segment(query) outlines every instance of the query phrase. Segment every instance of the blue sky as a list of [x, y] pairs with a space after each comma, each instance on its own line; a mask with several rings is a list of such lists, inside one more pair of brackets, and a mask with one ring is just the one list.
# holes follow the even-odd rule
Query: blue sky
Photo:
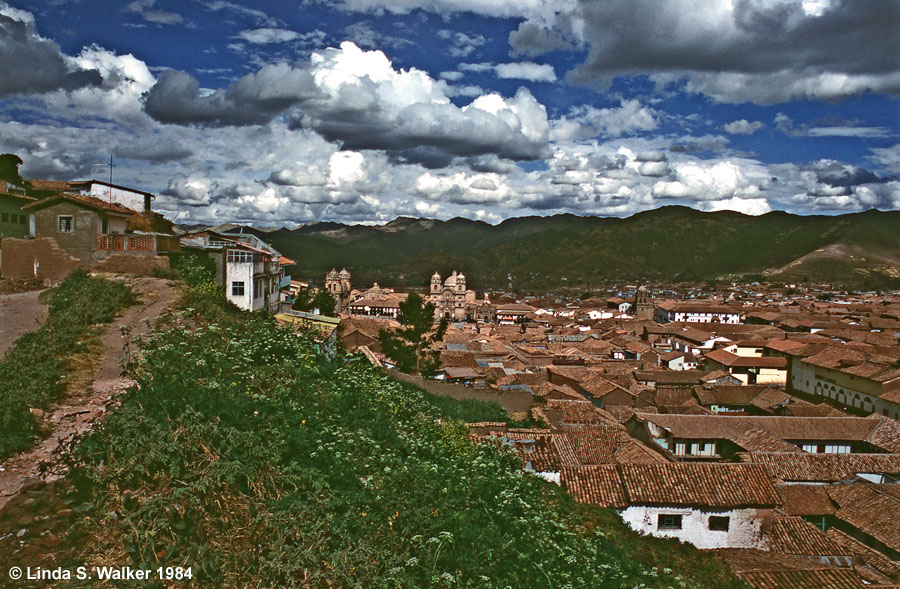
[[562, 213], [623, 216], [669, 204], [759, 214], [775, 209], [813, 215], [900, 208], [900, 0], [859, 3], [836, 0], [581, 1], [577, 0], [359, 0], [239, 3], [222, 0], [141, 1], [36, 0], [0, 4], [0, 150], [22, 156], [24, 177], [55, 179], [106, 177], [99, 163], [115, 157], [114, 181], [158, 193], [157, 208], [183, 223], [236, 221], [287, 226], [317, 220], [379, 224], [400, 215], [446, 218], [461, 216], [495, 222], [513, 216]]

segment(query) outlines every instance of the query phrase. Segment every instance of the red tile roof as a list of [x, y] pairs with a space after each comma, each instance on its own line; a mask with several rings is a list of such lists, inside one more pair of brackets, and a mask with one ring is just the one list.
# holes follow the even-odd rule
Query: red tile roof
[[835, 509], [828, 495], [827, 486], [823, 485], [793, 484], [780, 484], [776, 486], [782, 497], [784, 512], [789, 515], [825, 515], [832, 514]]
[[880, 485], [873, 485], [865, 484], [836, 485], [829, 487], [829, 497], [838, 505], [834, 516], [895, 551], [900, 551], [900, 527], [897, 526], [896, 515], [900, 513], [900, 498], [892, 496], [879, 490]]
[[664, 464], [625, 464], [619, 465], [621, 479], [625, 488], [625, 495], [629, 504], [674, 505], [715, 507], [772, 506], [781, 504], [780, 497], [763, 468], [757, 465], [728, 464], [668, 463]]
[[615, 465], [596, 465], [598, 466], [574, 467], [565, 467], [561, 473], [561, 484], [577, 501], [607, 507], [623, 508], [627, 506], [619, 471]]
[[851, 478], [860, 473], [872, 473], [896, 475], [900, 474], [900, 454], [822, 454], [800, 453], [754, 453], [739, 455], [744, 462], [763, 464], [771, 477], [784, 481], [805, 482], [837, 482]]
[[46, 208], [55, 204], [63, 200], [91, 208], [97, 210], [101, 210], [111, 214], [126, 216], [133, 216], [137, 214], [136, 212], [119, 204], [105, 201], [95, 197], [65, 193], [59, 193], [32, 203], [23, 207], [22, 210], [38, 210]]
[[737, 573], [748, 585], [761, 589], [820, 589], [824, 588], [833, 589], [865, 589], [869, 586], [863, 583], [850, 569], [828, 568], [802, 570], [760, 571], [745, 571]]
[[774, 517], [772, 533], [772, 550], [786, 554], [806, 556], [848, 556], [853, 555], [850, 551], [834, 542], [820, 529], [798, 516], [783, 516], [779, 515]]

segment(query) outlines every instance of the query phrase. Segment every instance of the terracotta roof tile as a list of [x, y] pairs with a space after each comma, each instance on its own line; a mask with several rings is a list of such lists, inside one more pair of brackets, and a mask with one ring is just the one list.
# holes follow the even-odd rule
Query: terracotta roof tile
[[746, 571], [737, 573], [748, 585], [761, 589], [782, 589], [786, 588], [797, 589], [864, 589], [868, 587], [851, 571], [847, 569], [831, 568], [822, 568], [806, 570], [761, 571]]
[[900, 579], [900, 566], [878, 551], [858, 541], [839, 529], [831, 527], [825, 532], [831, 540], [858, 557], [868, 566], [893, 579]]
[[900, 475], [900, 454], [815, 454], [805, 453], [763, 453], [741, 454], [741, 459], [747, 462], [764, 465], [771, 477], [784, 481], [803, 482], [837, 482], [851, 478], [860, 473]]
[[896, 551], [900, 551], [900, 529], [897, 525], [895, 517], [886, 517], [887, 513], [894, 515], [900, 513], [900, 499], [879, 491], [880, 485], [861, 484], [835, 485], [829, 488], [829, 496], [838, 505], [834, 516]]
[[101, 210], [118, 215], [129, 216], [133, 216], [137, 214], [135, 211], [116, 203], [108, 202], [95, 197], [65, 193], [56, 194], [22, 207], [23, 210], [35, 210], [45, 208], [60, 200], [66, 200], [75, 203], [84, 205], [97, 210]]
[[790, 484], [775, 485], [782, 497], [784, 512], [789, 515], [826, 515], [831, 514], [836, 510], [828, 495], [826, 486], [822, 485]]
[[772, 550], [787, 554], [809, 556], [851, 556], [850, 551], [834, 542], [817, 527], [797, 516], [776, 516], [773, 521], [772, 538]]
[[599, 466], [573, 467], [563, 468], [560, 479], [562, 487], [572, 494], [576, 501], [607, 507], [623, 508], [627, 506], [619, 473], [615, 465], [597, 465]]
[[758, 465], [732, 464], [669, 463], [665, 464], [623, 464], [619, 466], [629, 504], [684, 505], [714, 507], [767, 506], [779, 505], [782, 501], [764, 469]]

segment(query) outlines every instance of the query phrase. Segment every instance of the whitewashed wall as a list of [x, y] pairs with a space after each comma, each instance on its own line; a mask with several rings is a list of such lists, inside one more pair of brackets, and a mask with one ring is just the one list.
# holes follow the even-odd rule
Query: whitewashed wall
[[[619, 514], [632, 529], [641, 533], [663, 538], [675, 538], [701, 549], [732, 548], [745, 548], [768, 549], [768, 531], [771, 527], [772, 511], [752, 508], [738, 509], [719, 512], [709, 512], [693, 508], [645, 506], [630, 506]], [[657, 523], [659, 514], [682, 514], [682, 530], [657, 529]], [[709, 529], [708, 520], [710, 515], [731, 517], [728, 531], [713, 531]]]

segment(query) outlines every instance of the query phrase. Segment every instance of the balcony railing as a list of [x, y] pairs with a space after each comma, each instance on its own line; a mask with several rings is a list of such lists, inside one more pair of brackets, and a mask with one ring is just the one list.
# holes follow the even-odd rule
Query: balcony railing
[[100, 234], [97, 238], [97, 249], [101, 251], [139, 252], [150, 253], [180, 250], [180, 242], [178, 238], [173, 236], [148, 234]]

